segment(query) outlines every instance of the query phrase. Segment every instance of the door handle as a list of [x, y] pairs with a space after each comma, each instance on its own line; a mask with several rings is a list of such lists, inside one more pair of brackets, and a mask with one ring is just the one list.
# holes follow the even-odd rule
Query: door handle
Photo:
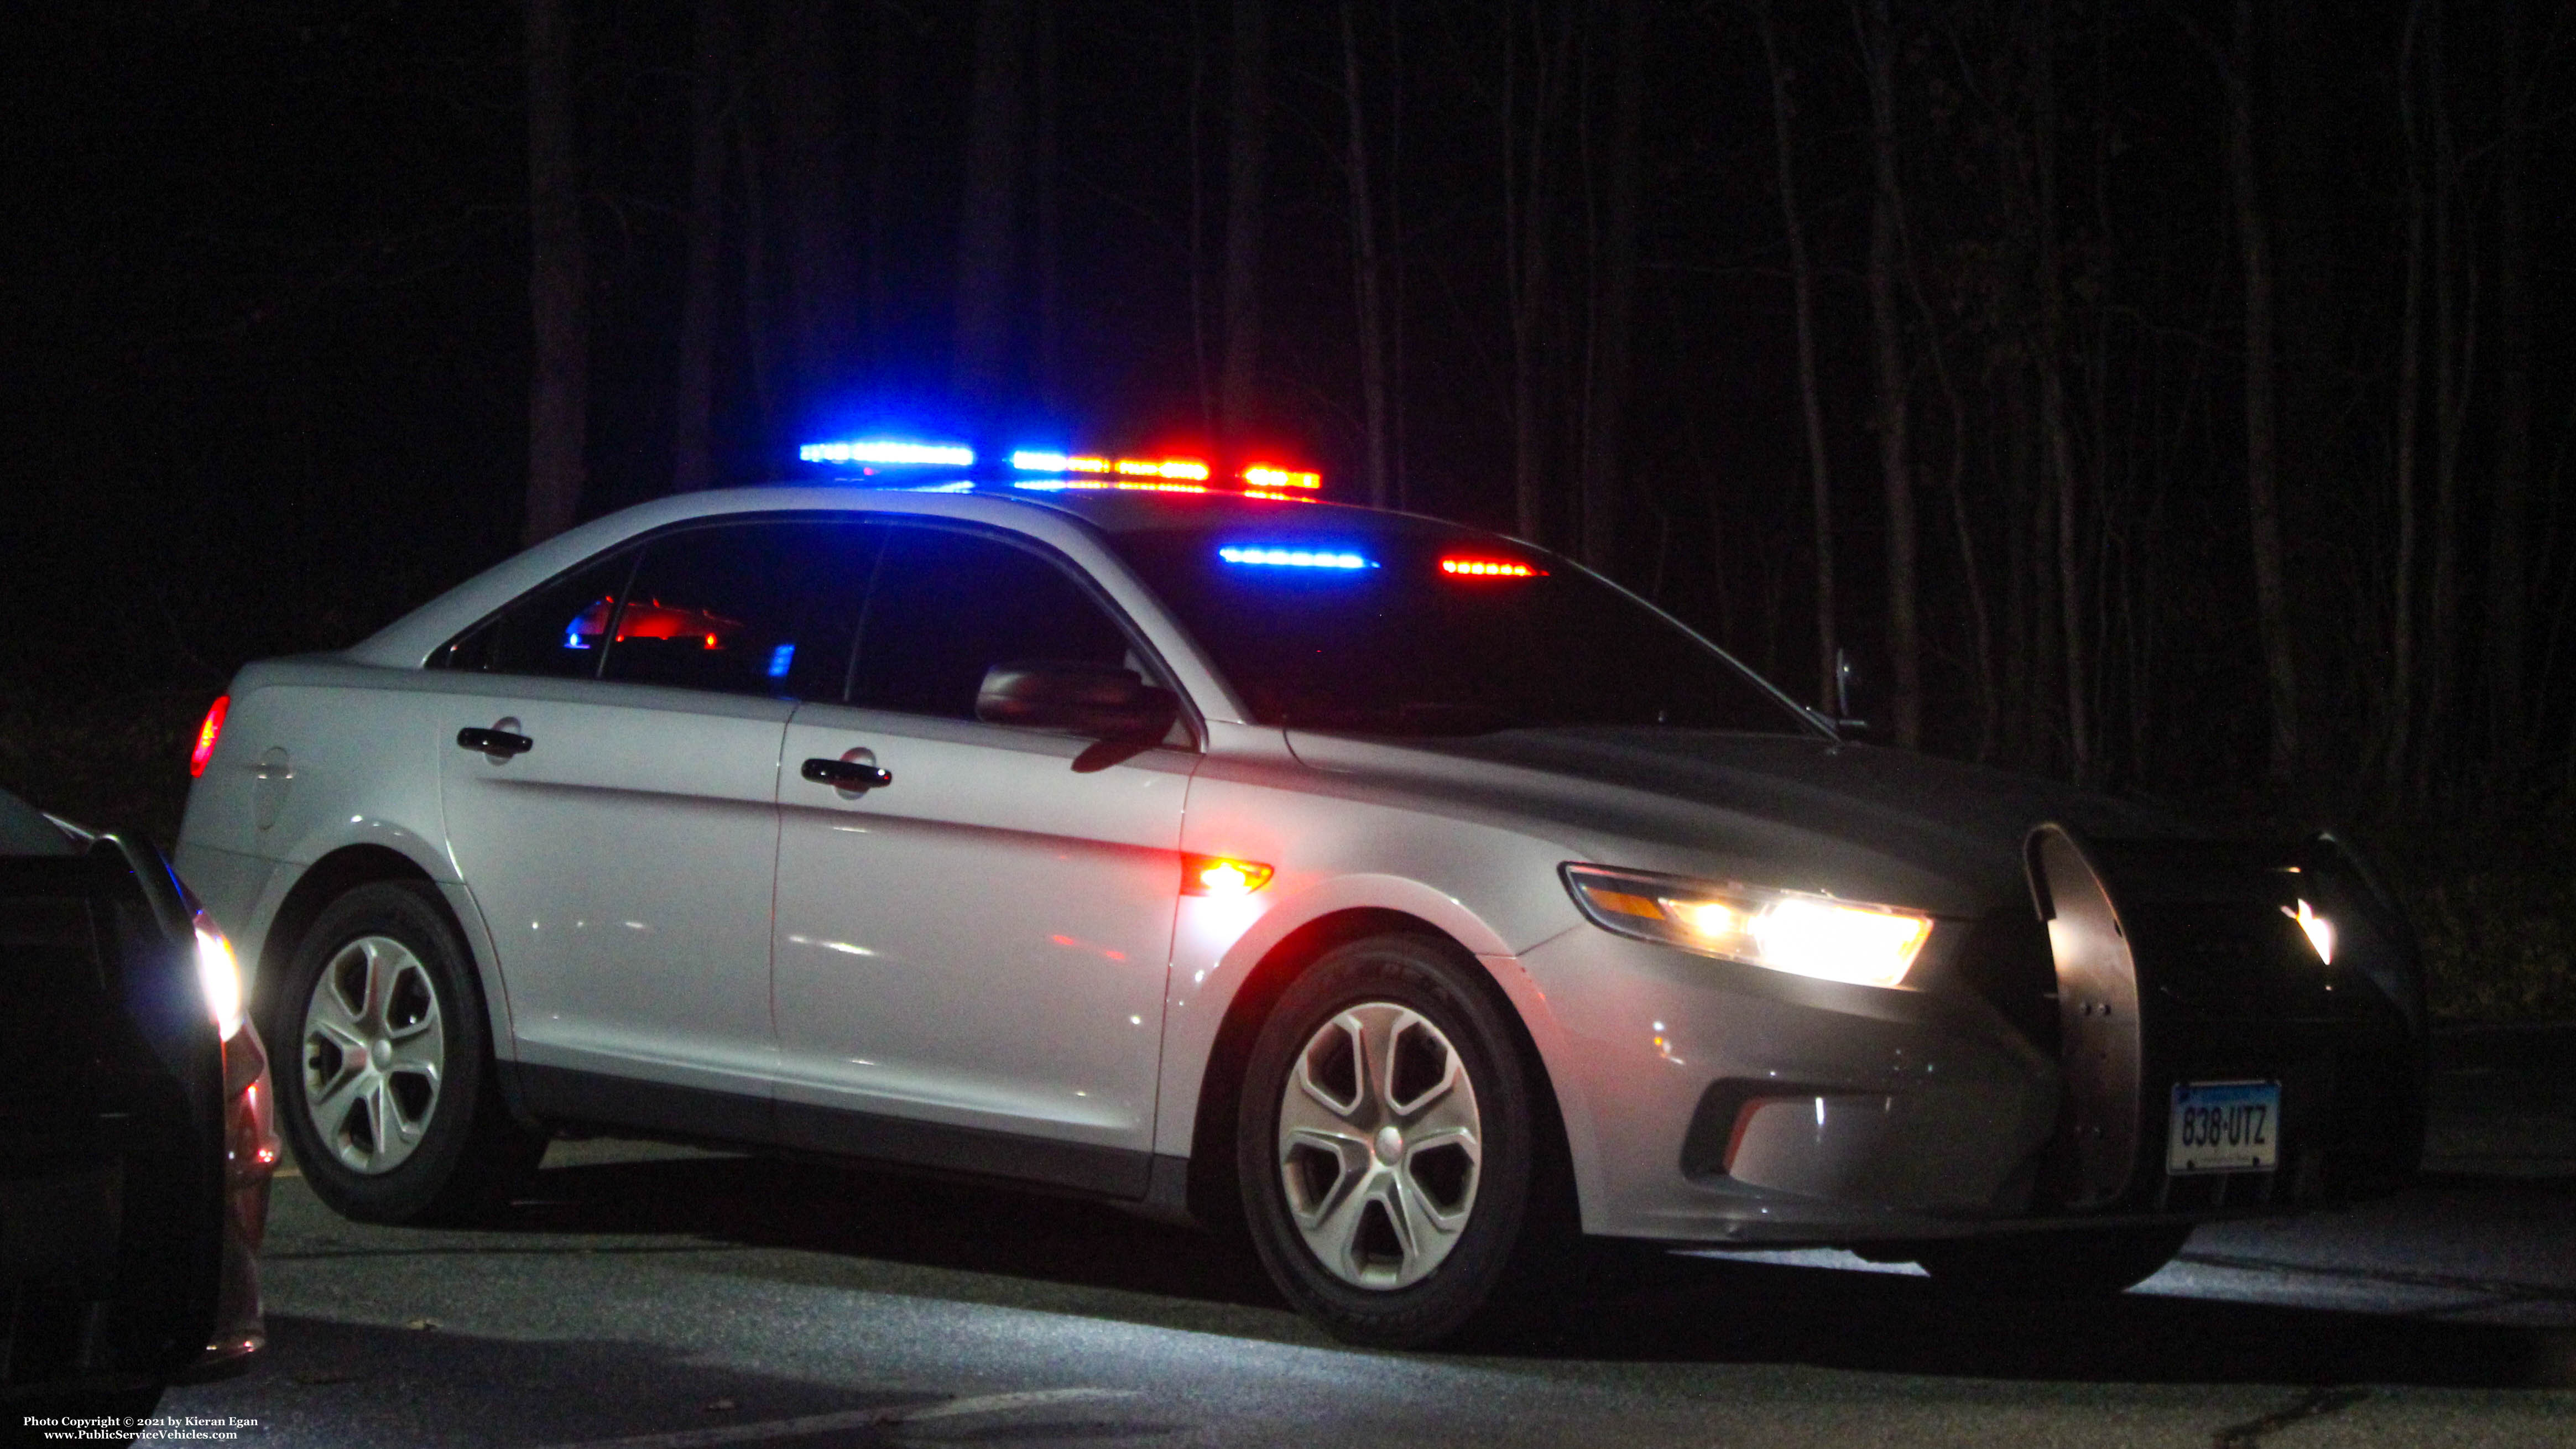
[[891, 773], [870, 763], [842, 759], [810, 758], [803, 762], [801, 773], [806, 780], [835, 786], [842, 789], [865, 789], [886, 787], [893, 782]]
[[532, 751], [534, 741], [526, 735], [500, 729], [468, 727], [459, 730], [456, 739], [459, 747], [492, 756], [514, 756]]

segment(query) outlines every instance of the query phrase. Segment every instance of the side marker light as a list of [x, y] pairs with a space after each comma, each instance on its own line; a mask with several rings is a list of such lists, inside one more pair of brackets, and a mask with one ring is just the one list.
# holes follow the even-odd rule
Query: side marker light
[[1274, 868], [1267, 864], [1236, 859], [1184, 853], [1182, 857], [1182, 894], [1193, 896], [1238, 898], [1250, 895], [1264, 888], [1274, 876]]

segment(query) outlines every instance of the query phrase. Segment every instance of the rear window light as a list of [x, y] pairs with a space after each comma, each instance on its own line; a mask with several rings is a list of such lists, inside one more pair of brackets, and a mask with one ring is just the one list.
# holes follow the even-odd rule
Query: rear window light
[[1229, 545], [1218, 549], [1219, 557], [1228, 564], [1343, 570], [1359, 570], [1377, 567], [1373, 561], [1358, 553], [1335, 549], [1327, 549]]
[[212, 703], [201, 724], [190, 757], [190, 773], [192, 778], [202, 777], [219, 740], [229, 706], [229, 695], [222, 695]]
[[1462, 577], [1494, 577], [1517, 578], [1544, 577], [1547, 571], [1516, 560], [1468, 557], [1443, 557], [1439, 563], [1443, 574]]

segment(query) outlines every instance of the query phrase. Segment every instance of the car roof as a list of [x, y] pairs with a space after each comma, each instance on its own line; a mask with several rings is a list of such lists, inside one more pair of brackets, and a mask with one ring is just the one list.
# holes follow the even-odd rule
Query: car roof
[[1177, 526], [1249, 526], [1334, 531], [1457, 527], [1424, 518], [1326, 502], [1128, 488], [1038, 489], [970, 480], [900, 485], [803, 482], [689, 492], [651, 500], [595, 519], [524, 551], [467, 580], [343, 653], [352, 662], [400, 668], [418, 668], [433, 651], [498, 608], [579, 563], [637, 537], [679, 524], [743, 514], [863, 511], [989, 524], [1023, 532], [1076, 557], [1103, 553], [1098, 536]]

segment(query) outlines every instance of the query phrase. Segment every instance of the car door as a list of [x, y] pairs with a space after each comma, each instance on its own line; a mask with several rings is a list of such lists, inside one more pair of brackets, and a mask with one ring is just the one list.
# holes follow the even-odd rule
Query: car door
[[544, 586], [450, 649], [446, 662], [458, 671], [441, 779], [450, 851], [488, 926], [504, 979], [524, 1083], [540, 1111], [734, 1137], [766, 1136], [776, 1044], [768, 993], [769, 910], [776, 849], [776, 773], [793, 694], [819, 680], [838, 694], [866, 551], [864, 531], [815, 520], [770, 519], [693, 527], [655, 537]]
[[[989, 666], [1042, 659], [1156, 669], [1110, 607], [1067, 563], [1026, 542], [958, 527], [892, 525], [864, 609], [848, 702], [801, 705], [790, 723], [780, 784], [781, 820], [774, 976], [782, 1058], [778, 1101], [782, 1135], [803, 1145], [1120, 1191], [1141, 1191], [1151, 1138], [1162, 1007], [1179, 878], [1178, 831], [1194, 751], [1182, 746], [1110, 749], [1076, 736], [977, 722], [973, 701]], [[806, 778], [807, 760], [870, 762], [892, 778], [870, 789]]]

